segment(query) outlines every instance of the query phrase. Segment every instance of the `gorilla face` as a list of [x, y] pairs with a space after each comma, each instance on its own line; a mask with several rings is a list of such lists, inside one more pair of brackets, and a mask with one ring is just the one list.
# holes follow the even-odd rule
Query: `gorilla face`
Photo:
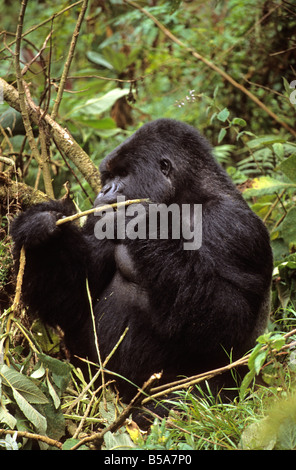
[[[117, 148], [104, 159], [100, 166], [102, 189], [96, 200], [95, 205], [116, 202], [118, 196], [125, 196], [126, 199], [147, 198], [154, 202], [158, 202], [169, 203], [174, 197], [175, 192], [174, 183], [174, 156], [168, 154], [164, 156], [160, 150], [155, 153], [151, 162], [151, 153], [147, 159], [145, 145], [137, 145], [137, 135], [133, 137]], [[149, 176], [147, 173], [147, 168], [149, 168]], [[148, 159], [149, 165], [146, 164]]]

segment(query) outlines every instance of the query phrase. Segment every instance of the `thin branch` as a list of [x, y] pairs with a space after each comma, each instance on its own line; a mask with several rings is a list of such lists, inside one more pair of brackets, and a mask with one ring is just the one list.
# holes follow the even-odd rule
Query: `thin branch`
[[139, 10], [154, 22], [161, 31], [171, 40], [183, 48], [197, 59], [201, 61], [224, 78], [226, 80], [245, 94], [262, 109], [271, 117], [294, 136], [296, 136], [296, 131], [283, 121], [271, 110], [252, 93], [246, 88], [235, 80], [226, 72], [215, 64], [207, 59], [180, 40], [170, 31], [161, 23], [149, 12], [132, 1], [130, 0], [122, 0], [127, 4]]
[[85, 438], [75, 445], [69, 450], [76, 450], [82, 445], [94, 441], [101, 445], [104, 435], [108, 432], [116, 432], [123, 424], [130, 414], [133, 407], [137, 406], [141, 401], [143, 393], [148, 393], [155, 381], [159, 380], [161, 376], [160, 372], [159, 374], [153, 374], [138, 392], [128, 405], [124, 409], [120, 414], [117, 419], [108, 426], [101, 431]]
[[[35, 124], [39, 126], [40, 118], [40, 113], [43, 117], [44, 121], [48, 124], [53, 136], [65, 154], [74, 164], [82, 174], [93, 190], [97, 193], [100, 189], [100, 173], [90, 158], [75, 140], [67, 129], [63, 128], [48, 114], [29, 101], [27, 104], [27, 110], [30, 120]], [[20, 97], [18, 91], [11, 85], [7, 83], [4, 79], [0, 77], [0, 89], [3, 90], [3, 96], [6, 102], [12, 107], [18, 111], [20, 111]]]
[[47, 161], [42, 159], [42, 157], [39, 152], [34, 136], [29, 115], [25, 90], [25, 84], [22, 78], [22, 74], [20, 64], [20, 53], [23, 23], [28, 0], [22, 0], [16, 35], [15, 60], [15, 65], [17, 84], [19, 95], [19, 101], [20, 109], [29, 144], [33, 155], [42, 171], [46, 193], [50, 198], [54, 198], [54, 196], [49, 166]]
[[[67, 411], [71, 411], [84, 396], [85, 394], [92, 386], [97, 380], [99, 377], [101, 373], [101, 369], [98, 369], [98, 370], [87, 385], [85, 387], [79, 395], [70, 406]], [[128, 331], [129, 328], [127, 327], [124, 332], [121, 336], [109, 355], [108, 355], [103, 364], [103, 369], [107, 364], [108, 362], [123, 340]], [[98, 365], [90, 362], [91, 361], [86, 361], [88, 364], [96, 366]], [[85, 361], [84, 359], [80, 358], [83, 361]], [[109, 383], [108, 381], [107, 384]]]
[[10, 332], [12, 319], [15, 313], [19, 306], [20, 302], [22, 286], [24, 272], [26, 260], [25, 251], [23, 246], [21, 249], [20, 256], [19, 267], [16, 284], [16, 288], [15, 295], [12, 307], [8, 317], [6, 328], [5, 348], [4, 352], [5, 352], [4, 356], [8, 366], [9, 364], [9, 360], [8, 356], [9, 348], [9, 334]]
[[81, 26], [84, 18], [88, 3], [88, 0], [84, 0], [82, 6], [76, 25], [72, 38], [67, 58], [64, 67], [56, 99], [54, 103], [53, 110], [51, 115], [52, 119], [55, 119], [58, 113], [59, 106], [61, 101], [66, 82], [69, 72], [75, 49]]
[[0, 429], [0, 435], [13, 435], [17, 434], [18, 437], [26, 438], [27, 439], [31, 439], [43, 442], [49, 445], [49, 446], [53, 446], [58, 448], [61, 449], [63, 444], [56, 440], [50, 438], [46, 436], [40, 435], [25, 431], [8, 430], [4, 429]]
[[50, 38], [52, 34], [52, 31], [51, 31], [46, 38], [41, 48], [37, 53], [31, 60], [29, 63], [25, 64], [25, 65], [21, 72], [22, 75], [26, 75], [25, 74], [33, 63], [41, 56], [47, 45], [47, 43]]
[[[49, 22], [58, 17], [69, 10], [82, 3], [83, 1], [84, 0], [80, 0], [76, 2], [58, 12], [53, 14], [53, 15], [42, 22], [40, 24], [32, 26], [29, 30], [25, 31], [22, 35], [22, 39], [23, 38], [28, 35], [32, 32], [42, 27]], [[11, 46], [16, 43], [16, 39], [13, 40], [13, 41], [0, 50], [0, 53], [4, 51]], [[1, 35], [12, 34], [12, 33], [5, 31], [1, 31], [3, 32], [0, 32], [0, 37], [2, 36]]]
[[150, 200], [146, 199], [134, 199], [136, 200], [132, 200], [122, 201], [118, 203], [107, 204], [102, 206], [98, 206], [94, 208], [78, 213], [75, 214], [71, 216], [65, 217], [61, 219], [57, 220], [56, 225], [58, 226], [63, 224], [69, 222], [73, 221], [81, 217], [86, 216], [93, 213], [100, 213], [107, 210], [111, 208], [118, 208], [126, 206], [132, 204], [138, 204], [143, 202], [147, 202]]

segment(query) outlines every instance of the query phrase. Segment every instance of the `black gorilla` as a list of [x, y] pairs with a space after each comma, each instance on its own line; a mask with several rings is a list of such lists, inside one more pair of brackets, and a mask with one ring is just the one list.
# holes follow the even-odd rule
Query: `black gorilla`
[[[99, 348], [103, 361], [128, 326], [128, 332], [109, 363], [108, 368], [140, 386], [155, 372], [163, 371], [163, 382], [173, 381], [177, 376], [189, 376], [229, 363], [228, 352], [237, 357], [249, 350], [266, 326], [269, 310], [269, 295], [272, 267], [272, 257], [268, 234], [262, 222], [249, 208], [222, 168], [216, 163], [206, 140], [192, 127], [173, 120], [162, 119], [146, 124], [104, 159], [101, 165], [102, 188], [95, 205], [114, 202], [119, 195], [127, 199], [146, 198], [155, 203], [172, 204], [202, 204], [202, 246], [198, 249], [184, 249], [184, 239], [172, 237], [171, 230], [167, 239], [145, 237], [140, 239], [120, 238], [98, 240], [94, 233], [98, 217], [91, 214], [82, 229], [72, 222], [56, 226], [56, 220], [73, 212], [73, 204], [68, 200], [53, 201], [36, 205], [17, 217], [11, 228], [17, 254], [23, 245], [26, 251], [26, 265], [23, 288], [24, 302], [48, 324], [59, 325], [64, 330], [66, 343], [72, 354], [98, 361], [86, 285], [88, 279], [93, 304]], [[126, 380], [118, 381], [121, 397], [128, 401], [137, 391]]]

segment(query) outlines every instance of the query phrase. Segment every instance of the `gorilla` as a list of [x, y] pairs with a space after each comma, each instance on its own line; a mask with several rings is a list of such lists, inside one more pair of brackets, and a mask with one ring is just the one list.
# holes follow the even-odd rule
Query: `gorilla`
[[[90, 293], [100, 353], [102, 361], [109, 355], [127, 327], [127, 333], [108, 363], [107, 368], [118, 374], [117, 384], [122, 400], [129, 401], [137, 390], [153, 373], [162, 371], [162, 383], [168, 383], [180, 376], [191, 376], [229, 363], [229, 355], [236, 359], [253, 347], [257, 337], [264, 331], [268, 320], [271, 277], [273, 264], [268, 232], [260, 219], [251, 210], [224, 170], [214, 159], [209, 143], [191, 126], [174, 120], [158, 119], [142, 126], [130, 137], [104, 158], [100, 166], [102, 188], [95, 202], [96, 207], [115, 202], [119, 196], [127, 199], [148, 198], [141, 206], [148, 223], [150, 202], [160, 206], [190, 207], [189, 226], [194, 222], [193, 211], [195, 204], [202, 208], [202, 236], [200, 245], [185, 248], [185, 235], [173, 236], [172, 218], [168, 218], [169, 229], [166, 237], [161, 237], [158, 227], [156, 236], [124, 236], [114, 231], [114, 236], [98, 236], [103, 223], [107, 226], [111, 219], [111, 213], [107, 211], [100, 216], [91, 214], [82, 227], [73, 222], [56, 225], [57, 220], [75, 212], [72, 200], [65, 198], [35, 205], [19, 215], [13, 223], [11, 232], [17, 258], [22, 245], [26, 253], [26, 264], [23, 283], [23, 297], [31, 312], [36, 313], [47, 324], [62, 327], [66, 344], [71, 354], [98, 361], [91, 315]], [[112, 211], [113, 223], [119, 216], [119, 211]], [[134, 220], [129, 214], [126, 218], [126, 224]]]

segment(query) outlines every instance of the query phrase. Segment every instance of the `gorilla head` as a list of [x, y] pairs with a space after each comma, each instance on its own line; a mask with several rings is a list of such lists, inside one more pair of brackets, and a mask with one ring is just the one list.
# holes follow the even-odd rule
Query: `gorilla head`
[[115, 202], [118, 195], [123, 195], [128, 199], [147, 198], [156, 203], [201, 203], [211, 197], [221, 193], [234, 192], [234, 188], [229, 179], [222, 169], [212, 157], [209, 143], [194, 129], [182, 123], [166, 119], [160, 119], [145, 125], [108, 155], [100, 165], [101, 179], [103, 188], [97, 199], [96, 204]]

